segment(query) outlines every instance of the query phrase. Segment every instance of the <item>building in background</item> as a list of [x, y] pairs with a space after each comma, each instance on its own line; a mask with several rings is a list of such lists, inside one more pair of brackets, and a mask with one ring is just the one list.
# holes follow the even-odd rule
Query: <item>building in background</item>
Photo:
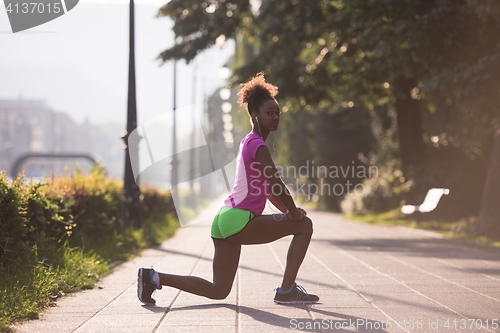
[[[118, 133], [111, 135], [105, 130], [105, 126], [98, 127], [91, 124], [87, 121], [82, 124], [77, 124], [64, 113], [51, 110], [43, 100], [33, 100], [17, 99], [15, 100], [0, 100], [0, 170], [5, 170], [7, 175], [11, 177], [13, 164], [22, 156], [29, 153], [72, 154], [91, 154], [99, 157], [109, 175], [121, 179], [123, 175], [123, 161], [124, 157], [123, 142]], [[90, 168], [90, 164], [87, 160], [38, 158], [29, 160], [23, 165], [26, 177], [41, 177], [59, 174], [69, 167], [74, 171], [78, 163], [84, 170]]]

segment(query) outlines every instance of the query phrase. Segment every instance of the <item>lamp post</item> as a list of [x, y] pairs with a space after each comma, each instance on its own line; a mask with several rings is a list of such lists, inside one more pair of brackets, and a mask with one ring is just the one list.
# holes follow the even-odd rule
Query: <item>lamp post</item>
[[[222, 88], [219, 93], [221, 100], [224, 101], [221, 106], [223, 113], [222, 117], [224, 130], [223, 133], [224, 138], [224, 142], [227, 148], [229, 148], [228, 144], [232, 145], [234, 142], [233, 136], [231, 131], [232, 129], [232, 118], [229, 113], [231, 110], [231, 105], [228, 101], [231, 95], [231, 91], [227, 88]], [[230, 69], [226, 63], [219, 71], [219, 75], [222, 79], [226, 80], [230, 77], [231, 73]], [[224, 168], [221, 168], [227, 191], [230, 192], [231, 190], [227, 176]], [[226, 150], [225, 154], [228, 152]]]
[[[232, 117], [230, 113], [232, 109], [232, 104], [228, 101], [231, 96], [231, 90], [227, 88], [220, 89], [220, 97], [223, 102], [221, 106], [222, 112], [223, 125], [224, 129], [223, 134], [225, 142], [234, 143], [234, 140], [232, 130], [233, 127], [232, 122]], [[226, 63], [219, 71], [219, 76], [225, 80], [229, 78], [231, 74], [231, 70]]]
[[171, 186], [177, 185], [178, 181], [178, 167], [177, 169], [178, 163], [177, 152], [176, 129], [176, 60], [174, 60], [174, 67], [173, 76], [174, 80], [173, 91], [173, 124], [172, 157], [171, 163], [172, 169], [171, 182]]
[[[121, 137], [124, 139], [126, 152], [125, 161], [124, 190], [124, 199], [121, 204], [121, 214], [122, 224], [126, 227], [133, 225], [140, 228], [142, 224], [140, 198], [140, 189], [133, 176], [133, 169], [138, 170], [138, 158], [130, 159], [130, 148], [128, 139], [130, 134], [137, 126], [136, 94], [135, 75], [134, 19], [134, 1], [130, 0], [130, 4], [129, 17], [130, 21], [129, 26], [129, 65], [128, 88], [127, 124], [126, 133]], [[137, 150], [137, 146], [131, 148]], [[138, 154], [133, 155], [138, 156]]]
[[193, 82], [192, 99], [193, 103], [192, 110], [192, 117], [193, 131], [191, 137], [190, 165], [189, 175], [190, 183], [190, 189], [193, 201], [195, 200], [194, 186], [195, 172], [195, 155], [196, 135], [196, 89], [197, 79], [196, 75], [197, 67], [195, 61], [193, 71]]

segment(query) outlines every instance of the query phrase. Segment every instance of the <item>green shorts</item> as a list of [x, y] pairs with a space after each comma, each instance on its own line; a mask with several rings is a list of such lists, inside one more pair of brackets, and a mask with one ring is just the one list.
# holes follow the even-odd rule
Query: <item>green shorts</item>
[[252, 212], [236, 208], [226, 207], [221, 207], [214, 219], [212, 225], [211, 232], [211, 236], [214, 238], [223, 239], [235, 234], [242, 230], [253, 217], [256, 217]]

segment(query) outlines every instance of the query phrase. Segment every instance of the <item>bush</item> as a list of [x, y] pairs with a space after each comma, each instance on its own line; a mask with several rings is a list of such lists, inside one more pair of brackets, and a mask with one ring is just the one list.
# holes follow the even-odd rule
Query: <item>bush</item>
[[400, 206], [404, 200], [406, 195], [410, 189], [411, 185], [411, 181], [401, 182], [402, 172], [393, 164], [390, 163], [378, 168], [378, 177], [368, 178], [363, 181], [363, 188], [364, 190], [362, 194], [358, 194], [354, 191], [347, 195], [341, 203], [342, 212], [349, 215], [361, 215], [385, 212], [389, 211]]
[[62, 295], [84, 289], [92, 288], [97, 280], [110, 272], [108, 265], [117, 261], [126, 260], [145, 247], [156, 245], [173, 234], [178, 225], [169, 193], [154, 191], [142, 190], [141, 195], [144, 220], [144, 227], [139, 229], [122, 226], [120, 219], [120, 208], [122, 197], [122, 187], [121, 183], [106, 176], [102, 169], [95, 165], [90, 174], [76, 173], [70, 176], [47, 180], [38, 184], [28, 183], [20, 176], [10, 184], [2, 172], [0, 176], [0, 332], [8, 332], [12, 322], [35, 317], [54, 300]]

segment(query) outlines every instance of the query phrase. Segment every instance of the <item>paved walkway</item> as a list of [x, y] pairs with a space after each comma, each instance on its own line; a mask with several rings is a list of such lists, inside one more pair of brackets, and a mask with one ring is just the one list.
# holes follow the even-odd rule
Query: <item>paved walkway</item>
[[[157, 306], [142, 306], [136, 296], [136, 276], [138, 268], [152, 266], [157, 270], [180, 274], [191, 274], [211, 279], [213, 248], [209, 233], [209, 222], [178, 229], [175, 237], [163, 243], [160, 247], [143, 251], [141, 256], [116, 268], [115, 273], [98, 283], [98, 288], [63, 298], [55, 307], [47, 309], [40, 319], [31, 321], [18, 327], [19, 332], [268, 332], [302, 331], [329, 332], [500, 332], [500, 251], [494, 248], [445, 239], [436, 233], [393, 226], [377, 226], [344, 220], [340, 215], [310, 210], [315, 229], [309, 251], [299, 273], [298, 282], [310, 292], [321, 296], [321, 302], [312, 306], [286, 306], [273, 304], [274, 290], [280, 284], [290, 237], [268, 245], [244, 246], [236, 279], [231, 293], [225, 300], [215, 301], [166, 288], [156, 293]], [[218, 208], [217, 203], [208, 209]]]

